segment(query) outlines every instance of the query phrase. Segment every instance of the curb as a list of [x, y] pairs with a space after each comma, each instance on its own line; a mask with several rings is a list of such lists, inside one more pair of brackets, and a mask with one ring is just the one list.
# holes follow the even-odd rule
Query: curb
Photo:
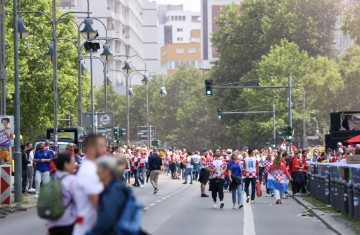
[[[311, 208], [310, 208], [306, 205], [300, 200], [294, 196], [290, 197], [300, 205], [306, 209], [312, 215], [322, 222], [328, 229], [332, 231], [338, 235], [342, 235], [344, 234], [339, 231], [333, 226], [324, 219], [317, 213]], [[309, 204], [311, 204], [310, 202]]]

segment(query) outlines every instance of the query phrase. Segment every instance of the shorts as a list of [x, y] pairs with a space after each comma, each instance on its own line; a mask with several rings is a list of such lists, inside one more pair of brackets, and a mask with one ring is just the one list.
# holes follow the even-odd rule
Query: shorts
[[200, 168], [199, 181], [199, 182], [206, 185], [209, 180], [209, 175], [210, 175], [208, 171], [206, 169], [202, 168], [201, 170]]
[[124, 178], [126, 179], [130, 179], [131, 174], [130, 171], [126, 171], [124, 174]]

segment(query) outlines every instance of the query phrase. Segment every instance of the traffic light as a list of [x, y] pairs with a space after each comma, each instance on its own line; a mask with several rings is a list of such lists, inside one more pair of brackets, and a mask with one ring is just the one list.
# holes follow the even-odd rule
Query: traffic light
[[161, 141], [159, 140], [153, 140], [151, 143], [152, 146], [156, 147], [160, 147], [161, 143]]
[[222, 109], [219, 108], [218, 111], [217, 118], [218, 120], [222, 120], [223, 118], [223, 114]]
[[114, 138], [117, 142], [120, 138], [120, 131], [119, 133], [120, 129], [118, 128], [114, 128], [113, 130]]
[[209, 96], [213, 96], [213, 80], [205, 80], [205, 95], [211, 97]]
[[286, 130], [286, 140], [290, 142], [291, 140], [292, 142], [293, 135], [293, 131], [292, 127], [288, 126]]
[[125, 128], [121, 128], [122, 132], [122, 137], [126, 136], [127, 132], [126, 134], [126, 129]]

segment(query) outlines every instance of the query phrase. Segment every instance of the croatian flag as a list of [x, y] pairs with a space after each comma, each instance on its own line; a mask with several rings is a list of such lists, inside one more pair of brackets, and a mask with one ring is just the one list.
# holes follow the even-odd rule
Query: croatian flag
[[288, 178], [286, 174], [282, 174], [284, 173], [283, 170], [279, 169], [275, 170], [272, 170], [268, 175], [267, 188], [275, 190], [280, 190], [278, 191], [286, 192], [288, 187]]

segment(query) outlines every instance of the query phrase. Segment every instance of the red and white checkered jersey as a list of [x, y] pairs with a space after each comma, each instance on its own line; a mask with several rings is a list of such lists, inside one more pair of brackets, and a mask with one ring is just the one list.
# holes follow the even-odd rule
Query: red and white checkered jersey
[[255, 178], [257, 177], [256, 170], [258, 166], [258, 161], [253, 157], [246, 157], [244, 160], [244, 166], [245, 172], [244, 174], [245, 178]]

